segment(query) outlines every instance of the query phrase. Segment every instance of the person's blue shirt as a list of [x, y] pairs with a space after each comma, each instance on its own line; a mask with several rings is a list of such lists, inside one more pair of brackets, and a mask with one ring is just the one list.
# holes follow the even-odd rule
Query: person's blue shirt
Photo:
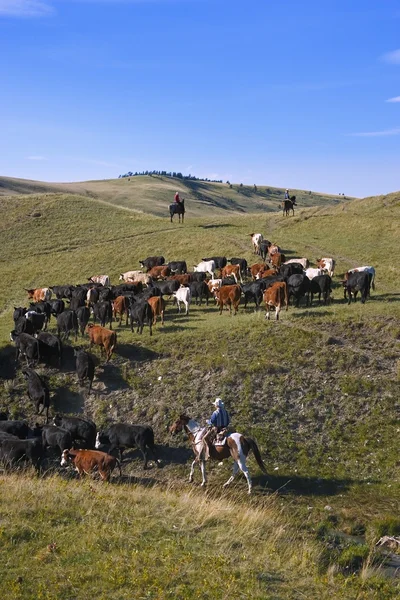
[[225, 408], [220, 407], [222, 408], [217, 408], [212, 414], [210, 419], [208, 423], [214, 426], [219, 428], [222, 427], [227, 427], [229, 424], [230, 420], [229, 415]]

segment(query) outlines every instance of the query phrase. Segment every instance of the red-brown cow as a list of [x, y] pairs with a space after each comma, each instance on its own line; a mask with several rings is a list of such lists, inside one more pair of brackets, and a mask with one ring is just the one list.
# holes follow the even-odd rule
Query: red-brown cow
[[112, 305], [114, 317], [116, 320], [119, 315], [119, 326], [121, 326], [123, 316], [125, 313], [126, 319], [126, 327], [128, 324], [128, 320], [129, 304], [128, 299], [124, 296], [119, 296], [113, 301]]
[[272, 265], [277, 268], [281, 268], [279, 267], [284, 263], [286, 259], [285, 255], [279, 252], [277, 252], [272, 255], [271, 260]]
[[153, 324], [155, 327], [157, 320], [157, 316], [161, 316], [161, 322], [163, 326], [165, 324], [164, 323], [165, 300], [161, 297], [159, 296], [155, 296], [157, 297], [152, 297], [147, 300], [151, 307], [153, 315]]
[[115, 349], [117, 341], [117, 336], [115, 332], [100, 326], [91, 323], [87, 325], [87, 331], [89, 336], [90, 344], [90, 348], [94, 344], [100, 346], [101, 352], [105, 351], [107, 363], [110, 359], [112, 354]]
[[192, 281], [192, 275], [189, 273], [185, 274], [179, 274], [168, 277], [168, 280], [174, 280], [179, 281], [180, 284], [187, 287]]
[[241, 295], [241, 287], [238, 285], [227, 285], [229, 286], [224, 286], [214, 291], [215, 297], [219, 306], [220, 314], [222, 314], [223, 308], [225, 306], [229, 307], [230, 314], [232, 314], [232, 305], [234, 309], [234, 315], [236, 315], [240, 301]]
[[256, 277], [256, 279], [267, 278], [267, 277], [276, 276], [277, 274], [277, 270], [275, 269], [267, 269], [260, 271]]
[[33, 302], [50, 301], [50, 300], [52, 296], [52, 292], [50, 288], [37, 288], [33, 289], [25, 289], [25, 290], [28, 294], [28, 298], [33, 300]]
[[285, 282], [275, 282], [271, 287], [266, 290], [263, 295], [263, 299], [266, 305], [266, 318], [269, 319], [270, 317], [270, 307], [275, 307], [276, 311], [276, 320], [279, 320], [279, 315], [282, 305], [285, 304], [286, 306], [286, 312], [288, 309], [288, 295], [287, 286]]
[[78, 473], [80, 478], [85, 474], [89, 475], [91, 473], [98, 471], [102, 480], [108, 482], [115, 467], [118, 466], [120, 476], [122, 475], [120, 461], [115, 457], [104, 452], [95, 450], [69, 449], [71, 450], [65, 449], [62, 454], [61, 462], [61, 466], [67, 466], [71, 461]]
[[171, 271], [170, 267], [163, 265], [165, 266], [157, 266], [152, 268], [147, 274], [147, 275], [153, 279], [164, 279], [171, 275]]
[[261, 271], [265, 270], [269, 266], [264, 263], [256, 263], [252, 265], [251, 264], [250, 271], [251, 275], [254, 281], [256, 278], [258, 273]]
[[240, 279], [240, 282], [243, 283], [241, 275], [240, 265], [236, 264], [238, 265], [227, 265], [222, 269], [221, 270], [221, 278], [227, 278], [231, 276], [234, 278], [236, 283], [238, 283], [238, 279]]

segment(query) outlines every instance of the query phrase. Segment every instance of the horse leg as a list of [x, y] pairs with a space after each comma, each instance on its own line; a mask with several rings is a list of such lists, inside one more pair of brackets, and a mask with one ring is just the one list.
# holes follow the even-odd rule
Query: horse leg
[[204, 487], [207, 482], [206, 471], [205, 465], [205, 461], [204, 460], [200, 460], [200, 468], [202, 475], [202, 481], [201, 486]]
[[246, 463], [246, 458], [242, 452], [241, 450], [240, 455], [240, 456], [238, 460], [238, 464], [241, 471], [242, 471], [246, 478], [248, 485], [248, 494], [251, 494], [252, 490], [252, 483], [251, 479]]
[[231, 476], [223, 486], [223, 487], [227, 487], [234, 479], [239, 469], [239, 466], [237, 462], [235, 460], [233, 467], [233, 471]]
[[192, 483], [193, 481], [194, 469], [196, 461], [196, 459], [194, 459], [191, 465], [190, 475], [189, 476], [189, 482]]

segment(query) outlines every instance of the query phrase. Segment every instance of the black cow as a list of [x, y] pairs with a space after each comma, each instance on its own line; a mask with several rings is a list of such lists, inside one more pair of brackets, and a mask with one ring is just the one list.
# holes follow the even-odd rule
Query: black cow
[[151, 270], [152, 268], [156, 266], [160, 266], [164, 265], [166, 259], [162, 256], [152, 256], [154, 257], [149, 257], [143, 260], [144, 261], [139, 261], [141, 268], [146, 268], [147, 272]]
[[52, 315], [56, 317], [60, 314], [65, 310], [65, 303], [63, 300], [59, 299], [55, 300], [49, 301], [51, 312]]
[[134, 302], [129, 308], [130, 324], [132, 333], [133, 331], [133, 323], [136, 322], [137, 324], [137, 328], [136, 332], [142, 335], [143, 328], [145, 323], [147, 323], [149, 327], [150, 332], [150, 336], [152, 336], [152, 331], [153, 315], [151, 307], [147, 301], [148, 300], [144, 298]]
[[84, 333], [84, 332], [90, 318], [90, 310], [87, 306], [82, 306], [75, 310], [78, 321], [79, 328], [83, 337]]
[[[290, 276], [287, 282], [288, 288], [288, 295], [289, 301], [292, 295], [295, 300], [295, 306], [298, 307], [299, 305], [300, 299], [308, 294], [310, 287], [310, 281], [306, 275], [302, 274], [295, 274]], [[306, 304], [308, 304], [307, 297], [306, 298]]]
[[13, 318], [14, 322], [16, 323], [19, 319], [25, 315], [28, 309], [23, 307], [14, 307]]
[[31, 335], [24, 333], [18, 334], [15, 330], [10, 333], [10, 339], [15, 343], [16, 349], [16, 362], [20, 357], [25, 356], [28, 367], [31, 361], [40, 361], [40, 355], [39, 344], [38, 340]]
[[45, 314], [48, 322], [50, 322], [51, 318], [51, 306], [50, 302], [46, 301], [39, 301], [41, 302], [32, 303], [31, 301], [29, 310], [33, 310], [41, 314]]
[[43, 329], [47, 329], [47, 318], [46, 314], [35, 312], [37, 311], [28, 310], [28, 311], [25, 316], [25, 318], [31, 322], [34, 328], [35, 332], [37, 332]]
[[348, 300], [348, 304], [351, 304], [352, 293], [354, 297], [354, 302], [356, 302], [356, 298], [359, 291], [361, 294], [361, 303], [364, 304], [366, 300], [370, 293], [371, 277], [372, 277], [368, 272], [364, 271], [362, 272], [358, 272], [350, 273], [347, 280], [344, 284], [345, 292], [347, 292]]
[[29, 436], [30, 430], [28, 424], [24, 421], [14, 420], [2, 420], [0, 423], [0, 432], [15, 436], [20, 439], [25, 439]]
[[125, 448], [139, 448], [142, 453], [144, 460], [144, 464], [143, 468], [146, 469], [148, 460], [147, 449], [150, 450], [156, 462], [157, 466], [160, 466], [161, 461], [158, 459], [154, 442], [154, 434], [153, 429], [149, 426], [136, 425], [121, 423], [117, 423], [110, 426], [104, 431], [98, 433], [96, 440], [96, 448], [99, 448], [101, 444], [110, 444], [109, 453], [117, 449], [119, 452], [121, 463], [122, 461], [122, 454]]
[[318, 303], [321, 304], [321, 295], [322, 295], [325, 306], [329, 300], [332, 291], [331, 288], [332, 281], [330, 275], [323, 275], [317, 276], [310, 280], [310, 285], [309, 294], [311, 297], [310, 305], [312, 306], [313, 296], [318, 294]]
[[45, 425], [42, 429], [42, 444], [45, 451], [48, 447], [55, 448], [59, 448], [61, 454], [64, 449], [71, 449], [73, 445], [72, 441], [72, 437], [69, 431], [57, 426], [53, 425]]
[[200, 260], [205, 261], [214, 261], [216, 270], [217, 269], [221, 269], [224, 268], [227, 264], [227, 258], [225, 257], [218, 256], [216, 257], [203, 258]]
[[100, 302], [96, 303], [93, 307], [93, 322], [96, 323], [96, 320], [99, 320], [102, 327], [105, 327], [108, 321], [110, 329], [112, 329], [112, 306], [110, 301]]
[[88, 419], [84, 419], [79, 417], [71, 417], [56, 415], [52, 423], [70, 432], [73, 441], [80, 444], [84, 443], [87, 448], [92, 449], [94, 448], [96, 439], [96, 426], [94, 422]]
[[15, 323], [15, 330], [18, 334], [23, 333], [29, 334], [30, 335], [34, 335], [36, 331], [32, 321], [28, 320], [25, 316], [21, 316]]
[[298, 274], [304, 274], [304, 266], [299, 263], [291, 263], [287, 264], [282, 264], [279, 270], [280, 274], [284, 276], [287, 280], [291, 275]]
[[44, 358], [46, 362], [51, 362], [53, 358], [57, 359], [58, 365], [60, 368], [62, 359], [62, 344], [60, 338], [50, 333], [46, 332], [39, 332], [36, 336], [39, 341], [39, 346], [40, 356]]
[[30, 462], [38, 471], [44, 455], [44, 451], [41, 438], [35, 437], [37, 438], [23, 440], [19, 439], [3, 438], [0, 442], [0, 458], [6, 467], [16, 466], [24, 462]]
[[[48, 423], [48, 417], [50, 402], [50, 394], [48, 386], [40, 376], [32, 369], [27, 368], [22, 370], [22, 372], [28, 384], [28, 395], [31, 401], [35, 402], [36, 408], [36, 413], [41, 415], [46, 408], [46, 423]], [[41, 410], [39, 411], [40, 405], [43, 405]]]
[[243, 278], [247, 275], [248, 265], [247, 260], [243, 258], [240, 258], [234, 257], [232, 258], [227, 260], [233, 265], [240, 265], [240, 270], [242, 278]]
[[209, 297], [213, 295], [211, 294], [207, 285], [204, 281], [194, 281], [189, 286], [191, 293], [192, 298], [195, 298], [195, 303], [197, 306], [199, 300], [200, 306], [202, 303], [203, 296], [206, 300], [206, 304], [208, 307]]
[[207, 278], [207, 273], [203, 272], [192, 272], [188, 274], [190, 274], [192, 279], [192, 282], [204, 282]]
[[143, 285], [141, 281], [136, 283], [128, 283], [116, 285], [111, 287], [112, 295], [112, 299], [116, 299], [119, 296], [125, 293], [134, 294], [140, 294], [143, 290]]
[[48, 288], [53, 291], [56, 296], [56, 298], [60, 300], [64, 298], [70, 299], [72, 297], [72, 293], [74, 289], [74, 286], [70, 285], [64, 285], [60, 286], [55, 286]]
[[83, 386], [85, 378], [89, 380], [89, 387], [88, 394], [90, 394], [93, 380], [95, 367], [93, 359], [91, 355], [85, 351], [80, 349], [74, 349], [74, 355], [76, 358], [76, 370], [78, 377], [80, 386]]
[[110, 301], [114, 299], [114, 296], [110, 287], [104, 287], [100, 290], [99, 295], [99, 301], [101, 302]]
[[259, 249], [260, 255], [265, 262], [267, 256], [269, 247], [271, 246], [271, 242], [269, 240], [265, 240], [265, 239], [261, 241], [259, 245]]
[[247, 304], [250, 300], [254, 300], [257, 309], [260, 305], [263, 297], [262, 280], [258, 280], [258, 281], [246, 283], [247, 284], [242, 285], [242, 292], [244, 296], [244, 308], [247, 308]]
[[68, 339], [71, 331], [75, 332], [74, 333], [75, 341], [77, 340], [78, 334], [78, 321], [77, 316], [75, 310], [68, 309], [63, 312], [57, 316], [57, 326], [58, 336], [61, 338], [62, 333], [64, 335], [64, 339]]
[[186, 274], [187, 272], [187, 266], [186, 261], [173, 261], [168, 263], [168, 265], [167, 265], [174, 274]]
[[168, 280], [164, 281], [154, 281], [152, 286], [158, 289], [159, 289], [162, 295], [168, 295], [170, 296], [179, 289], [180, 285], [180, 282], [176, 280]]

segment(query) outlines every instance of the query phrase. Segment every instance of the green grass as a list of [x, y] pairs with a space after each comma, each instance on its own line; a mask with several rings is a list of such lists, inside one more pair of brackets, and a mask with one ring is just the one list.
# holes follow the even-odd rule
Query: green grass
[[[249, 233], [259, 231], [282, 247], [287, 257], [308, 256], [312, 261], [323, 255], [337, 258], [333, 305], [294, 309], [281, 313], [281, 322], [266, 322], [263, 313], [241, 307], [236, 317], [218, 313], [214, 305], [191, 308], [188, 319], [168, 302], [165, 328], [158, 325], [151, 339], [146, 328], [142, 337], [118, 327], [118, 348], [110, 365], [98, 364], [94, 395], [88, 399], [76, 382], [73, 363], [67, 349], [65, 370], [39, 368], [49, 379], [54, 406], [52, 410], [88, 414], [100, 425], [114, 419], [152, 424], [166, 467], [143, 474], [136, 454], [124, 466], [125, 473], [160, 487], [100, 486], [91, 494], [89, 485], [53, 478], [40, 481], [22, 477], [2, 478], [3, 497], [10, 499], [1, 505], [9, 526], [16, 529], [14, 550], [12, 577], [4, 580], [17, 598], [127, 597], [136, 583], [143, 598], [172, 598], [174, 585], [184, 586], [181, 578], [173, 579], [174, 563], [186, 565], [187, 591], [179, 587], [181, 598], [218, 597], [232, 593], [267, 598], [396, 598], [399, 582], [382, 579], [371, 556], [377, 532], [393, 528], [400, 510], [398, 459], [399, 361], [399, 246], [398, 242], [399, 194], [301, 210], [294, 218], [284, 218], [279, 214], [209, 214], [200, 218], [188, 214], [183, 227], [167, 219], [119, 208], [98, 199], [67, 193], [0, 197], [0, 224], [3, 258], [0, 262], [0, 335], [1, 359], [0, 410], [6, 407], [15, 418], [37, 419], [26, 397], [25, 384], [13, 364], [13, 350], [8, 341], [13, 307], [27, 303], [24, 288], [85, 281], [92, 274], [107, 273], [115, 283], [120, 272], [138, 267], [140, 258], [161, 253], [169, 260], [186, 259], [190, 267], [207, 255], [243, 256], [253, 263]], [[260, 475], [252, 458], [248, 464], [254, 479], [254, 497], [249, 505], [242, 478], [221, 495], [221, 485], [229, 476], [231, 465], [209, 468], [209, 495], [206, 503], [201, 491], [186, 484], [189, 455], [184, 437], [170, 438], [166, 427], [182, 410], [203, 421], [211, 412], [211, 401], [218, 395], [223, 396], [237, 429], [256, 438], [269, 472], [268, 478]], [[228, 519], [205, 530], [189, 560], [187, 539], [182, 548], [162, 523], [181, 518], [182, 510], [188, 510], [187, 524], [199, 526], [195, 516], [197, 504], [207, 507], [211, 500], [231, 513]], [[234, 538], [238, 530], [233, 518], [239, 507], [259, 521], [263, 537], [256, 545], [246, 538], [245, 560], [241, 549], [233, 551], [233, 563], [216, 560], [222, 583], [218, 589], [209, 574], [211, 548]], [[365, 305], [344, 303], [339, 281], [347, 268], [370, 263], [377, 269], [376, 290]], [[328, 517], [333, 519], [335, 532], [351, 534], [359, 530], [370, 551], [355, 575], [343, 571], [339, 558], [344, 551], [344, 561], [367, 551], [333, 545], [319, 534]], [[135, 562], [134, 543], [150, 519], [149, 540], [160, 550], [164, 560], [158, 573], [152, 548]], [[56, 540], [57, 526], [43, 527], [47, 516], [40, 503], [61, 517], [63, 550], [47, 553], [47, 545]], [[39, 556], [32, 593], [17, 578], [24, 578], [27, 555]], [[95, 539], [96, 518], [101, 520], [100, 530], [110, 545], [100, 569]], [[31, 515], [38, 538], [28, 536], [29, 527], [19, 523], [21, 508]], [[139, 514], [132, 537], [123, 545], [129, 527], [121, 513]], [[60, 498], [82, 508], [89, 521], [73, 520], [78, 509], [68, 507]], [[270, 546], [278, 530], [291, 532], [287, 541], [282, 534], [276, 550]], [[70, 563], [74, 536], [79, 538], [77, 563]], [[273, 516], [273, 527], [267, 531], [261, 527], [263, 515]], [[106, 512], [118, 519], [115, 538]], [[91, 575], [89, 583], [81, 578], [82, 564]], [[56, 586], [53, 597], [46, 587], [47, 577]], [[25, 499], [14, 507], [13, 494]], [[232, 573], [240, 569], [240, 582]], [[215, 504], [209, 507], [215, 520]]]

